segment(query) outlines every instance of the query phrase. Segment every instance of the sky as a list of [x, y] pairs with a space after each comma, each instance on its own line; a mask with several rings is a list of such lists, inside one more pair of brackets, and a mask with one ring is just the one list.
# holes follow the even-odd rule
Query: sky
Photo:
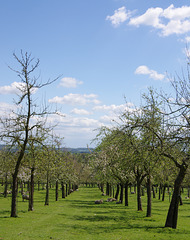
[[122, 111], [138, 106], [141, 102], [141, 96], [151, 87], [158, 90], [162, 89], [167, 92], [172, 91], [169, 79], [181, 74], [187, 63], [186, 50], [190, 41], [190, 4], [189, 0], [172, 1], [168, 0], [56, 0], [16, 0], [0, 1], [0, 32], [1, 36], [0, 53], [0, 115], [4, 114], [11, 108], [21, 80], [8, 66], [16, 69], [18, 65], [13, 57], [13, 53], [20, 55], [20, 51], [31, 53], [32, 57], [40, 60], [40, 65], [36, 72], [42, 82], [59, 77], [57, 81], [43, 89], [37, 91], [34, 95], [39, 106], [45, 104], [52, 109], [59, 108], [60, 115], [50, 115], [48, 121], [57, 125], [54, 131], [59, 136], [64, 138], [64, 147], [95, 147], [96, 142], [92, 142], [101, 126], [112, 127], [113, 121]]

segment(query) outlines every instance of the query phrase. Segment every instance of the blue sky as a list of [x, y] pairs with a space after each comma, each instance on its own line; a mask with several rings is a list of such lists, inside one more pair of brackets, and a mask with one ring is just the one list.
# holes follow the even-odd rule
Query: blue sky
[[17, 67], [12, 55], [14, 51], [18, 56], [21, 50], [31, 52], [33, 57], [41, 59], [38, 73], [43, 81], [61, 76], [59, 80], [36, 95], [39, 103], [45, 101], [53, 109], [56, 105], [66, 117], [50, 116], [48, 121], [59, 124], [54, 132], [64, 138], [65, 147], [86, 147], [91, 141], [96, 135], [96, 129], [104, 125], [111, 126], [111, 120], [116, 118], [118, 114], [126, 108], [130, 108], [134, 105], [139, 105], [141, 94], [147, 91], [148, 87], [152, 87], [170, 92], [171, 88], [167, 76], [175, 76], [176, 72], [181, 74], [182, 68], [186, 68], [186, 60], [185, 49], [190, 41], [190, 5], [189, 0], [174, 1], [158, 0], [149, 0], [145, 1], [135, 0], [55, 0], [35, 0], [31, 1], [19, 0], [8, 0], [0, 2], [0, 26], [1, 32], [0, 57], [0, 110], [1, 114], [11, 106], [19, 79], [7, 66]]

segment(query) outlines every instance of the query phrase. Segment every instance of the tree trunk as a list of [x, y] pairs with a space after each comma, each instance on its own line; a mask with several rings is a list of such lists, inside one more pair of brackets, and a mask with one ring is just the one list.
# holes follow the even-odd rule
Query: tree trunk
[[142, 211], [142, 207], [141, 196], [141, 182], [138, 178], [137, 180], [137, 209], [138, 211]]
[[173, 193], [172, 198], [168, 212], [168, 214], [166, 220], [165, 227], [170, 227], [175, 229], [177, 228], [178, 210], [179, 205], [179, 201], [181, 186], [182, 183], [186, 173], [187, 167], [185, 164], [181, 164], [183, 165], [180, 165], [180, 169], [177, 177], [174, 184], [174, 189]]
[[59, 183], [58, 185], [58, 180], [56, 180], [56, 201], [58, 201], [58, 189]]
[[101, 183], [101, 192], [104, 193], [104, 185], [105, 184]]
[[148, 176], [147, 179], [147, 212], [146, 217], [151, 217], [151, 183], [150, 176]]
[[8, 183], [7, 178], [7, 174], [8, 176], [7, 171], [5, 175], [5, 180], [4, 193], [3, 192], [5, 199], [7, 197]]
[[110, 198], [112, 195], [112, 184], [110, 184], [109, 193]]
[[109, 187], [109, 183], [107, 181], [106, 188], [106, 195], [109, 196], [109, 189], [110, 191]]
[[65, 198], [65, 188], [62, 180], [61, 184], [62, 194], [62, 198]]
[[17, 217], [16, 205], [17, 191], [17, 173], [15, 173], [13, 174], [12, 189], [12, 196], [11, 211], [11, 217]]
[[68, 195], [68, 184], [66, 182], [66, 198]]
[[124, 187], [122, 182], [120, 185], [121, 186], [120, 197], [120, 202], [123, 203], [123, 189]]
[[159, 195], [158, 199], [160, 200], [161, 198], [162, 188], [162, 184], [160, 182], [159, 191]]
[[45, 205], [49, 205], [49, 173], [47, 173], [47, 177], [46, 188], [46, 194], [45, 201]]
[[162, 196], [162, 201], [164, 201], [165, 197], [165, 195], [166, 185], [164, 184]]
[[115, 196], [115, 199], [118, 199], [119, 193], [119, 184], [117, 184], [117, 188]]
[[33, 211], [33, 202], [34, 188], [34, 169], [35, 171], [34, 167], [32, 167], [31, 172], [31, 179], [29, 189], [29, 206], [28, 211]]
[[[154, 186], [152, 185], [153, 198], [156, 198], [155, 189], [154, 189]], [[157, 189], [157, 188], [156, 188]], [[157, 190], [156, 190], [157, 191]]]
[[126, 181], [125, 184], [125, 206], [128, 206], [128, 181]]

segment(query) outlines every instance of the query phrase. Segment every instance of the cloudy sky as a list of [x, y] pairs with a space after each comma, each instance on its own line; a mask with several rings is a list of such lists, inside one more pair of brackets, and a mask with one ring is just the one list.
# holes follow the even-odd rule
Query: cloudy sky
[[131, 108], [135, 105], [139, 106], [141, 94], [147, 91], [148, 87], [170, 91], [170, 84], [167, 76], [174, 76], [181, 73], [182, 69], [186, 67], [186, 59], [185, 50], [190, 41], [190, 4], [189, 0], [172, 1], [168, 0], [150, 0], [146, 1], [136, 0], [55, 0], [35, 0], [31, 1], [21, 0], [7, 0], [0, 3], [0, 26], [1, 32], [0, 57], [0, 114], [4, 114], [12, 107], [13, 99], [18, 90], [19, 78], [7, 66], [18, 67], [12, 55], [14, 51], [18, 56], [21, 50], [30, 52], [34, 58], [40, 58], [40, 66], [36, 74], [44, 81], [61, 76], [55, 83], [34, 94], [39, 104], [45, 101], [53, 110], [56, 106], [62, 114], [55, 116], [51, 116], [48, 121], [58, 124], [55, 132], [64, 138], [65, 147], [84, 147], [88, 144], [92, 147], [91, 140], [98, 134], [94, 130], [104, 125], [111, 125], [114, 118], [126, 108]]

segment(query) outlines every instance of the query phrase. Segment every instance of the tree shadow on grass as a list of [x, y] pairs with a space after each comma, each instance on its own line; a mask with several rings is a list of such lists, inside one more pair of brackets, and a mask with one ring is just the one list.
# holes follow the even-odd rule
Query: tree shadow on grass
[[[10, 211], [7, 211], [7, 210], [2, 210], [0, 211], [0, 218], [9, 218], [10, 217]], [[9, 215], [8, 214], [9, 214]], [[7, 216], [8, 215], [8, 216]]]

